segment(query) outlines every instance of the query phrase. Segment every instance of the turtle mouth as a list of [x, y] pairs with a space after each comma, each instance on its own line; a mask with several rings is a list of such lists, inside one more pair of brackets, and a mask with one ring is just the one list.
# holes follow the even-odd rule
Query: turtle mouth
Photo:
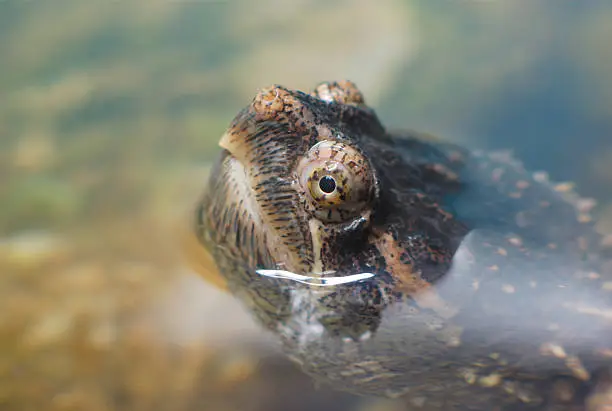
[[210, 173], [208, 186], [205, 196], [197, 213], [199, 236], [204, 246], [213, 254], [224, 260], [233, 261], [232, 265], [237, 263], [244, 264], [248, 267], [256, 266], [262, 263], [268, 265], [271, 259], [266, 246], [267, 230], [249, 184], [247, 171], [241, 162], [237, 159], [227, 150], [223, 150]]
[[251, 187], [247, 169], [242, 162], [229, 151], [226, 148], [221, 155], [220, 161], [223, 165], [223, 172], [219, 175], [212, 175], [211, 179], [217, 179], [219, 183], [226, 185], [226, 201], [228, 209], [238, 208], [237, 212], [239, 220], [250, 221], [256, 230], [264, 230], [265, 226], [262, 217], [256, 198]]
[[[225, 212], [230, 212], [236, 215], [236, 225], [220, 227], [223, 231], [236, 230], [236, 235], [228, 245], [236, 246], [237, 257], [247, 261], [253, 269], [285, 269], [304, 276], [313, 269], [313, 239], [311, 231], [300, 204], [299, 194], [295, 189], [292, 168], [296, 155], [280, 158], [271, 158], [270, 153], [274, 152], [273, 146], [268, 150], [253, 150], [248, 147], [256, 143], [248, 139], [230, 138], [227, 133], [221, 139], [219, 145], [224, 149], [221, 158], [223, 172], [210, 177], [225, 187]], [[255, 261], [248, 254], [257, 248], [260, 253], [269, 257], [261, 261]], [[269, 131], [262, 127], [257, 135], [265, 135]], [[240, 227], [251, 227], [249, 232], [241, 232]], [[245, 235], [256, 240], [245, 239]]]

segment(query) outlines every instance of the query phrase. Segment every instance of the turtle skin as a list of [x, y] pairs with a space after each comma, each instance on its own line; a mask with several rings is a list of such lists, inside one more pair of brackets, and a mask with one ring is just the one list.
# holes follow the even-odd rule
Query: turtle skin
[[[566, 184], [555, 185], [542, 173], [530, 173], [510, 153], [473, 151], [414, 131], [387, 131], [353, 82], [324, 82], [308, 94], [278, 86], [260, 91], [251, 104], [235, 117], [222, 141], [223, 151], [195, 213], [195, 235], [212, 256], [231, 293], [244, 303], [262, 325], [279, 338], [287, 354], [317, 381], [360, 395], [402, 397], [408, 409], [445, 410], [566, 410], [603, 411], [612, 408], [612, 263], [606, 239], [595, 230], [591, 210], [594, 202], [581, 198]], [[339, 221], [327, 221], [308, 211], [307, 200], [291, 191], [301, 180], [294, 168], [320, 141], [338, 141], [359, 153], [371, 175], [368, 202]], [[258, 269], [282, 269], [290, 265], [297, 274], [309, 274], [314, 266], [325, 269], [316, 273], [322, 284], [261, 275]], [[321, 287], [330, 271], [337, 277], [369, 272], [367, 279]]]

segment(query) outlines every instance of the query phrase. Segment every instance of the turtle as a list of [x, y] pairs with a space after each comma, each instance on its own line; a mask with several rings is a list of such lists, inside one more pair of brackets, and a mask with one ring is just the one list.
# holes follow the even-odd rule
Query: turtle
[[552, 183], [544, 172], [530, 172], [509, 152], [471, 149], [414, 129], [387, 130], [353, 81], [324, 81], [307, 92], [276, 85], [260, 89], [251, 102], [234, 117], [219, 143], [221, 151], [192, 214], [192, 232], [196, 249], [206, 253], [218, 271], [214, 281], [244, 305], [260, 325], [279, 340], [286, 355], [317, 382], [362, 396], [401, 398], [408, 410], [573, 410], [600, 411], [612, 409], [612, 269], [609, 237], [597, 231], [592, 213], [594, 201], [580, 197], [570, 185]]

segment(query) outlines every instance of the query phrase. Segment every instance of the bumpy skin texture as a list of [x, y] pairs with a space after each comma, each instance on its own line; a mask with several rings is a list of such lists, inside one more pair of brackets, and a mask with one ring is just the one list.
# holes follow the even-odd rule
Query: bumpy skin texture
[[[196, 213], [196, 235], [212, 254], [229, 290], [246, 304], [262, 324], [278, 336], [289, 355], [316, 379], [358, 394], [403, 397], [409, 409], [447, 410], [567, 410], [603, 411], [612, 408], [611, 368], [612, 360], [612, 269], [601, 236], [593, 230], [588, 203], [563, 186], [554, 186], [542, 175], [533, 175], [508, 154], [472, 152], [414, 132], [387, 132], [352, 82], [322, 83], [310, 94], [275, 86], [261, 91], [249, 106], [239, 113], [220, 142], [224, 150]], [[361, 194], [336, 201], [329, 212], [302, 184], [300, 160], [328, 155], [350, 167], [360, 176], [346, 179]], [[373, 278], [328, 288], [258, 275], [258, 268], [281, 269], [321, 278], [369, 272]], [[339, 142], [351, 148], [350, 154], [313, 152], [311, 148], [321, 141]]]

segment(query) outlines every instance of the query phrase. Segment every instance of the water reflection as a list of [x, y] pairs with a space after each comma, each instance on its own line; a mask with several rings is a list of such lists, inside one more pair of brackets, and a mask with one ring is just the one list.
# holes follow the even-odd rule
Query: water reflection
[[[278, 319], [270, 329], [279, 336], [289, 354], [317, 379], [340, 389], [362, 394], [419, 397], [423, 403], [435, 408], [445, 401], [459, 401], [467, 407], [483, 407], [507, 402], [519, 406], [503, 395], [497, 396], [481, 389], [515, 383], [534, 404], [543, 402], [550, 388], [546, 385], [562, 378], [587, 380], [612, 364], [612, 359], [600, 354], [609, 349], [611, 343], [610, 322], [612, 315], [609, 292], [598, 276], [587, 270], [576, 276], [589, 265], [571, 253], [546, 250], [544, 257], [526, 236], [514, 245], [529, 248], [530, 257], [508, 261], [500, 277], [492, 267], [499, 255], [485, 244], [509, 244], [508, 235], [494, 231], [475, 229], [464, 238], [456, 253], [450, 270], [434, 286], [404, 298], [386, 298], [383, 307], [373, 311], [370, 301], [358, 298], [381, 284], [375, 275], [348, 274], [332, 288], [311, 287], [305, 276], [274, 270], [259, 270], [260, 274], [282, 279], [283, 284], [291, 290], [290, 315]], [[471, 371], [475, 380], [481, 379], [484, 383], [471, 387], [461, 375], [473, 364], [479, 365]]]
[[374, 276], [372, 273], [366, 273], [350, 274], [337, 277], [329, 276], [334, 272], [327, 272], [311, 276], [298, 274], [287, 271], [274, 269], [261, 269], [256, 271], [257, 274], [268, 277], [288, 280], [310, 285], [319, 286], [331, 286], [354, 283], [360, 282]]

